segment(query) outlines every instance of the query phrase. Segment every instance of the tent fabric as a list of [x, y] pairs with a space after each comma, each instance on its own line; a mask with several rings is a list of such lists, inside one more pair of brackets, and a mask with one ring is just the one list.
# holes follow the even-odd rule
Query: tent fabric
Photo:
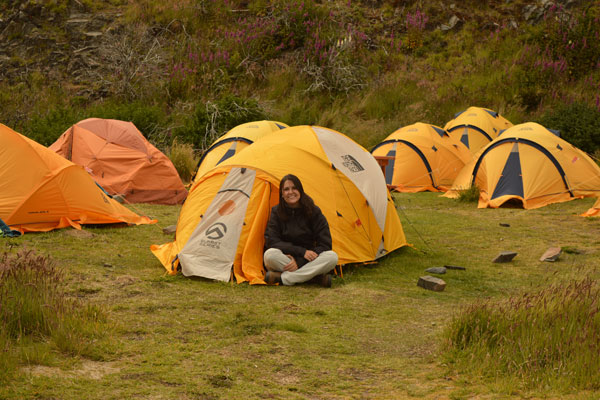
[[265, 135], [287, 128], [289, 126], [281, 122], [264, 120], [245, 123], [235, 127], [219, 138], [209, 147], [198, 162], [197, 170], [193, 182], [200, 178], [208, 171], [217, 165], [241, 151], [251, 144]]
[[587, 217], [600, 216], [600, 197], [599, 197], [592, 207], [581, 216], [583, 216]]
[[456, 114], [455, 118], [445, 124], [444, 128], [451, 137], [462, 142], [471, 152], [474, 155], [483, 147], [498, 136], [504, 130], [510, 128], [513, 124], [496, 112], [489, 109], [478, 107], [470, 107], [464, 111]]
[[449, 189], [459, 172], [472, 157], [470, 151], [460, 142], [449, 136], [447, 132], [437, 126], [418, 122], [414, 124], [403, 127], [392, 133], [372, 149], [371, 153], [376, 157], [382, 156], [390, 158], [385, 170], [385, 176], [386, 182], [390, 188], [399, 192], [413, 193], [423, 191], [445, 191]]
[[110, 195], [123, 195], [128, 203], [180, 204], [186, 199], [187, 192], [174, 166], [167, 156], [147, 141], [133, 123], [110, 119], [90, 118], [79, 122], [68, 129], [49, 148], [74, 163], [83, 166]]
[[456, 198], [461, 190], [469, 189], [473, 184], [480, 188], [479, 208], [487, 207], [496, 208], [513, 198], [520, 201], [525, 209], [538, 208], [552, 203], [568, 201], [577, 198], [596, 196], [600, 195], [600, 168], [588, 155], [552, 133], [543, 126], [533, 122], [529, 122], [511, 127], [490, 143], [468, 164], [461, 170], [452, 187], [444, 196]]
[[[339, 264], [368, 262], [379, 258], [398, 248], [407, 244], [394, 204], [378, 164], [369, 152], [341, 133], [325, 128], [310, 126], [298, 126], [265, 136], [245, 149], [207, 172], [192, 185], [188, 198], [182, 208], [177, 225], [175, 241], [161, 245], [154, 245], [150, 248], [170, 274], [176, 274], [180, 262], [182, 271], [200, 270], [199, 276], [228, 281], [231, 269], [237, 282], [264, 283], [263, 257], [264, 233], [271, 209], [278, 201], [279, 180], [290, 172], [299, 177], [307, 194], [313, 198], [329, 222], [334, 249], [339, 257]], [[184, 264], [192, 257], [202, 261], [194, 265]], [[236, 246], [235, 254], [230, 250], [232, 241]], [[211, 257], [220, 261], [213, 262]]]
[[44, 231], [71, 226], [80, 229], [81, 224], [100, 224], [113, 223], [146, 224], [156, 222], [136, 214], [104, 194], [85, 170], [34, 141], [0, 124], [0, 169], [2, 176], [0, 180], [0, 217], [12, 228], [23, 232]]

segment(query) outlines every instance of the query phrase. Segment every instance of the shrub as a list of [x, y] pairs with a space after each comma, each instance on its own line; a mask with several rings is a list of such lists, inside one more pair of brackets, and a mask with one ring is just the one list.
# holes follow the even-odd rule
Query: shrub
[[106, 315], [98, 307], [84, 304], [65, 295], [62, 270], [57, 269], [50, 258], [37, 255], [30, 251], [23, 250], [16, 254], [5, 252], [0, 255], [0, 365], [3, 372], [0, 379], [10, 377], [11, 371], [4, 368], [13, 368], [18, 358], [24, 358], [24, 362], [35, 362], [49, 358], [50, 347], [54, 347], [66, 354], [81, 356], [98, 356], [97, 339], [104, 336], [106, 327]]
[[61, 107], [47, 111], [45, 114], [34, 114], [29, 120], [24, 123], [23, 130], [23, 134], [33, 140], [45, 146], [51, 145], [66, 130], [81, 119], [81, 115], [73, 109], [61, 106]]
[[458, 199], [461, 202], [474, 203], [478, 202], [480, 195], [480, 190], [478, 186], [474, 185], [472, 185], [472, 186], [466, 189], [459, 190], [459, 194]]
[[471, 305], [456, 317], [445, 331], [447, 341], [445, 350], [448, 360], [459, 368], [489, 377], [517, 378], [529, 387], [538, 387], [562, 385], [566, 388], [600, 389], [600, 299], [600, 287], [596, 281], [588, 278], [581, 281], [558, 284], [534, 293], [526, 293], [501, 302], [488, 301]]
[[562, 138], [581, 150], [591, 154], [600, 149], [600, 134], [600, 110], [581, 103], [576, 103], [560, 105], [544, 114], [538, 121], [541, 124], [547, 128], [559, 130]]
[[194, 174], [197, 166], [198, 160], [191, 144], [187, 143], [178, 143], [177, 139], [175, 139], [170, 148], [169, 157], [176, 169], [180, 177], [184, 183], [189, 182]]
[[222, 97], [215, 102], [209, 101], [197, 104], [195, 111], [187, 122], [185, 126], [175, 130], [175, 136], [184, 142], [193, 144], [194, 148], [199, 149], [207, 149], [213, 141], [234, 127], [243, 123], [259, 120], [266, 119], [266, 114], [262, 109], [256, 100], [249, 98], [242, 98], [230, 94]]

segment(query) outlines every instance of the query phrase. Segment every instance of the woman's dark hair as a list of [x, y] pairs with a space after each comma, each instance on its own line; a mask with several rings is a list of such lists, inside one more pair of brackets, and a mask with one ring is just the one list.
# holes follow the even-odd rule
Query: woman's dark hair
[[312, 214], [314, 203], [311, 197], [305, 194], [302, 184], [298, 177], [292, 174], [287, 174], [281, 179], [279, 187], [279, 202], [278, 213], [279, 217], [283, 220], [287, 220], [291, 212], [291, 208], [287, 204], [283, 198], [283, 187], [285, 182], [289, 180], [294, 184], [295, 188], [299, 191], [300, 195], [300, 199], [299, 201], [300, 207], [305, 215], [309, 218]]

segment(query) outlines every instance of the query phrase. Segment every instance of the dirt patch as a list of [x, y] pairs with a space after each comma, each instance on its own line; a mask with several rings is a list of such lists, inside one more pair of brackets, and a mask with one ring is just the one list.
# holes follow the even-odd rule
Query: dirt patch
[[114, 363], [106, 362], [99, 362], [88, 360], [82, 362], [73, 370], [63, 370], [57, 367], [53, 367], [37, 365], [24, 367], [23, 370], [28, 374], [35, 376], [43, 376], [53, 378], [65, 378], [69, 379], [78, 378], [84, 378], [96, 380], [102, 379], [106, 375], [117, 373], [120, 371], [120, 367], [116, 367]]

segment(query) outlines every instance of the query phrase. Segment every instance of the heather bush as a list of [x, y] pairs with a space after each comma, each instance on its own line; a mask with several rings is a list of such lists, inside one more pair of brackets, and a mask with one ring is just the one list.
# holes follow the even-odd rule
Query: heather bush
[[560, 131], [561, 137], [576, 147], [590, 154], [600, 150], [600, 118], [600, 109], [578, 102], [569, 104], [561, 104], [548, 111], [538, 119], [538, 122], [547, 128]]
[[198, 159], [191, 144], [187, 143], [179, 143], [175, 138], [170, 148], [168, 155], [171, 161], [175, 167], [180, 177], [184, 183], [189, 182], [194, 174], [198, 163]]
[[234, 95], [228, 94], [215, 101], [199, 102], [194, 111], [185, 123], [185, 125], [174, 130], [175, 137], [179, 138], [182, 142], [192, 144], [195, 149], [207, 149], [212, 142], [232, 128], [243, 123], [259, 120], [267, 119], [266, 114], [256, 100], [249, 98], [242, 98]]
[[[47, 359], [51, 348], [56, 348], [64, 354], [79, 356], [99, 356], [96, 340], [104, 336], [107, 326], [106, 316], [102, 310], [96, 306], [84, 304], [65, 295], [63, 272], [57, 268], [49, 257], [37, 255], [31, 251], [23, 250], [16, 254], [5, 252], [0, 255], [0, 365], [4, 368], [13, 368], [19, 358], [24, 362], [34, 362]], [[4, 370], [4, 375], [0, 374], [0, 379], [10, 376], [10, 370]], [[32, 347], [32, 343], [40, 344]]]
[[459, 369], [476, 373], [488, 378], [515, 378], [529, 388], [558, 387], [595, 390], [600, 387], [600, 288], [595, 280], [587, 279], [554, 285], [536, 292], [511, 297], [505, 301], [487, 301], [471, 305], [455, 317], [445, 332], [446, 341], [446, 355], [449, 363]]

